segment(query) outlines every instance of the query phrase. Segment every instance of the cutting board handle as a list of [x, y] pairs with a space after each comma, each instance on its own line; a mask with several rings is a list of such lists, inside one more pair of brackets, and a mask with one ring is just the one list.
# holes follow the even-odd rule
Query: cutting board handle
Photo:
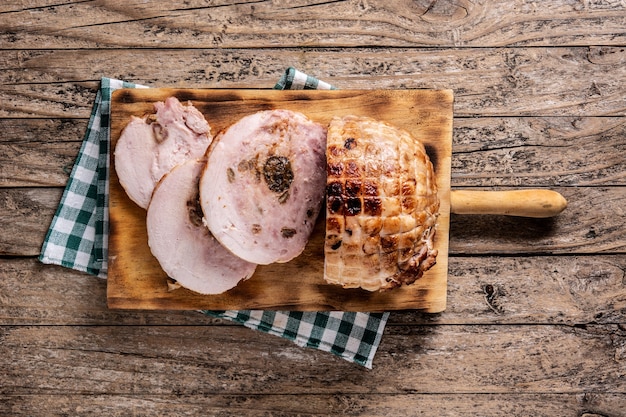
[[564, 210], [567, 205], [567, 201], [562, 195], [555, 191], [538, 189], [530, 189], [526, 190], [498, 191], [481, 191], [455, 190], [451, 191], [451, 212], [457, 214], [488, 214], [543, 218], [555, 216]]

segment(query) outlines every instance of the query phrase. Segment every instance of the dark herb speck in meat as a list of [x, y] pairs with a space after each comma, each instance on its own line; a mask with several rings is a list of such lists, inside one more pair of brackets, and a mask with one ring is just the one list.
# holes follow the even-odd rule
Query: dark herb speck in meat
[[289, 159], [283, 156], [274, 156], [269, 157], [266, 161], [263, 167], [263, 174], [267, 185], [270, 190], [277, 193], [282, 193], [288, 190], [294, 178], [294, 176]]

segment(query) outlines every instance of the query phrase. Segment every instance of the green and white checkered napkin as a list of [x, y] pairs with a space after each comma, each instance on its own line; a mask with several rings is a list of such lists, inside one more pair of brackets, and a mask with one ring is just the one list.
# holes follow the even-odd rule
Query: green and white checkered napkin
[[[86, 134], [60, 203], [46, 236], [39, 259], [43, 263], [60, 265], [104, 278], [107, 276], [108, 223], [108, 185], [110, 138], [110, 108], [111, 92], [121, 88], [143, 88], [147, 87], [103, 77], [94, 105]], [[299, 346], [310, 347], [329, 352], [371, 369], [373, 358], [381, 339], [389, 313], [321, 312], [303, 312], [244, 310], [240, 311], [202, 311], [206, 315], [228, 319], [248, 327], [291, 340]], [[274, 88], [279, 89], [333, 89], [331, 85], [303, 73], [293, 68], [288, 68]]]

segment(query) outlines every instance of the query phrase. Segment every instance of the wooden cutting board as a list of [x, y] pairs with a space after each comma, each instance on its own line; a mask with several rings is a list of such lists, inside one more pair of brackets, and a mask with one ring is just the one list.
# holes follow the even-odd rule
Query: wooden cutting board
[[380, 311], [416, 309], [434, 313], [443, 311], [446, 306], [450, 201], [450, 175], [453, 108], [453, 93], [449, 90], [293, 90], [289, 91], [267, 90], [139, 89], [123, 89], [113, 93], [111, 105], [111, 156], [122, 130], [132, 115], [140, 116], [153, 112], [153, 103], [174, 95], [182, 102], [190, 101], [206, 116], [214, 134], [248, 114], [267, 109], [284, 108], [302, 112], [315, 121], [327, 124], [333, 116], [350, 114], [363, 115], [383, 120], [407, 130], [424, 143], [435, 167], [441, 205], [435, 244], [438, 251], [437, 264], [413, 285], [381, 293], [373, 293], [358, 289], [344, 289], [323, 281], [324, 211], [321, 215], [304, 253], [288, 263], [259, 266], [252, 277], [228, 292], [218, 295], [201, 295], [182, 288], [169, 290], [167, 277], [149, 250], [145, 222], [146, 213], [128, 198], [118, 182], [112, 157], [110, 173], [110, 227], [107, 295], [109, 307], [119, 309], [207, 309], [214, 310], [249, 309], [315, 311], [333, 310], [350, 311]]

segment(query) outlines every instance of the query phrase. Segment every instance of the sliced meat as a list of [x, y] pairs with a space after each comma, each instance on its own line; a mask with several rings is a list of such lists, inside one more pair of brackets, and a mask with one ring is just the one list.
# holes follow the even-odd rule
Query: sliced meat
[[122, 132], [115, 148], [115, 167], [120, 183], [130, 198], [142, 208], [147, 208], [154, 188], [162, 176], [175, 166], [187, 160], [203, 157], [212, 140], [210, 127], [203, 115], [190, 103], [184, 106], [174, 97], [169, 97], [163, 102], [154, 103], [156, 113], [140, 118], [133, 116]]
[[233, 288], [241, 281], [253, 275], [256, 265], [245, 261], [232, 254], [213, 237], [202, 221], [203, 215], [199, 203], [198, 182], [205, 164], [205, 160], [190, 160], [172, 169], [162, 178], [155, 189], [147, 211], [147, 223], [148, 243], [152, 253], [168, 276], [184, 287], [202, 294], [218, 294]]
[[209, 153], [207, 166], [200, 182], [201, 207], [207, 213], [206, 222], [213, 235], [234, 254], [253, 263], [266, 264], [289, 261], [301, 253], [305, 247], [323, 203], [326, 173], [325, 165], [326, 127], [312, 121], [300, 113], [279, 109], [259, 112], [245, 117], [217, 135]]
[[328, 131], [327, 164], [328, 170], [326, 201], [325, 280], [349, 288], [361, 288], [371, 291], [390, 289], [405, 284], [410, 284], [422, 276], [424, 272], [435, 264], [437, 252], [433, 245], [439, 203], [433, 167], [423, 145], [407, 132], [380, 121], [365, 117], [348, 116], [331, 120]]

